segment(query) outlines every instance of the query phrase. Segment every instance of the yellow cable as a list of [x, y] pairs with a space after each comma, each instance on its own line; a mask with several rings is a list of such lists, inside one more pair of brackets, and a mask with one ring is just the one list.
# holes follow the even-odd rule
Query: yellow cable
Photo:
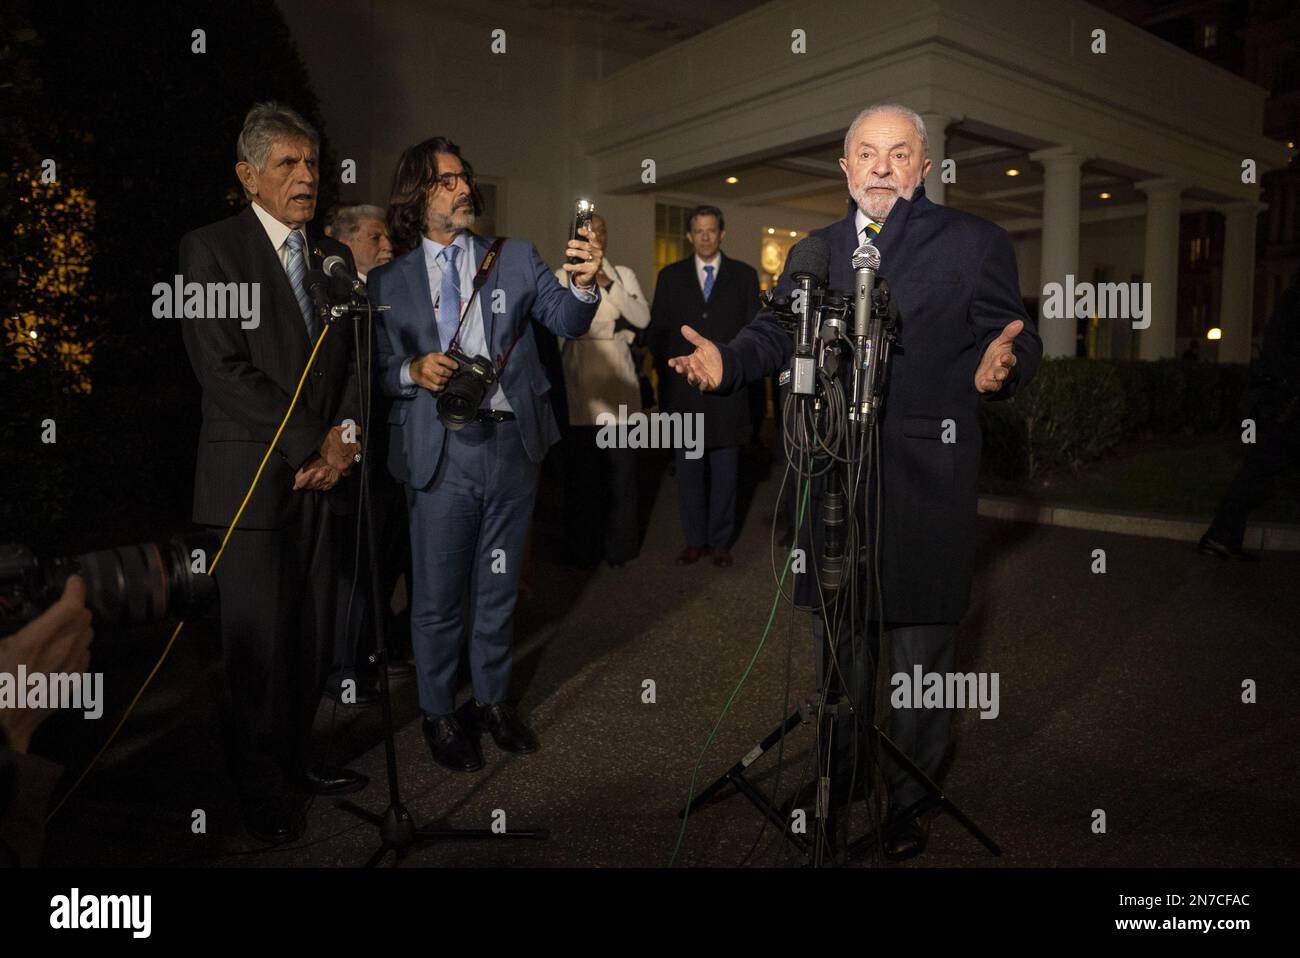
[[[316, 342], [300, 378], [288, 408], [259, 466], [235, 516], [227, 530], [217, 553], [207, 571], [210, 576], [214, 573], [229, 540], [255, 490], [267, 463], [295, 407], [319, 349], [331, 328], [331, 324], [326, 324]], [[187, 623], [182, 619], [177, 624], [158, 660], [153, 667], [108, 738], [76, 780], [45, 819], [46, 826], [77, 789], [115, 739], [168, 656], [176, 640]]]

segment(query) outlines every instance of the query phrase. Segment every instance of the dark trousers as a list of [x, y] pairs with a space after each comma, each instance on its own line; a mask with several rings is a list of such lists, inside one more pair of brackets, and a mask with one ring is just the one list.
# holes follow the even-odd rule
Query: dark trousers
[[[883, 638], [888, 664], [886, 680], [899, 673], [911, 675], [918, 664], [924, 673], [946, 674], [953, 670], [955, 626], [948, 624], [908, 624], [886, 623]], [[889, 709], [884, 723], [876, 722], [906, 756], [936, 783], [949, 739], [952, 710], [944, 708]], [[879, 658], [877, 643], [878, 624], [869, 622], [865, 639], [854, 644], [846, 634], [841, 635], [837, 654], [843, 690], [869, 722], [874, 713], [875, 663]], [[881, 759], [891, 810], [899, 811], [927, 794], [924, 786], [882, 750]], [[838, 738], [842, 775], [848, 776], [855, 742], [861, 751], [870, 744], [860, 728], [854, 738], [853, 718], [846, 714], [839, 724]], [[820, 617], [813, 630], [820, 650], [822, 639]], [[870, 773], [860, 758], [857, 775], [860, 780]], [[839, 782], [846, 789], [848, 782]]]
[[1277, 479], [1300, 462], [1300, 438], [1294, 424], [1280, 425], [1275, 422], [1260, 420], [1256, 443], [1249, 448], [1246, 458], [1228, 487], [1209, 531], [1211, 538], [1231, 547], [1241, 548], [1244, 537], [1249, 513], [1265, 503], [1274, 493]]
[[527, 456], [515, 421], [497, 424], [475, 423], [449, 434], [436, 473], [425, 490], [407, 490], [413, 574], [411, 628], [421, 707], [430, 716], [454, 712], [462, 628], [462, 601], [469, 588], [473, 622], [469, 654], [474, 696], [484, 704], [498, 704], [506, 699], [512, 663], [513, 616], [525, 546], [535, 502], [539, 469]]
[[740, 446], [728, 446], [705, 450], [701, 458], [687, 459], [683, 448], [675, 451], [679, 495], [680, 516], [685, 540], [688, 546], [708, 546], [718, 549], [728, 549], [734, 536]]
[[226, 750], [231, 773], [245, 799], [273, 796], [292, 786], [307, 766], [312, 725], [334, 650], [333, 643], [338, 617], [339, 523], [344, 520], [330, 512], [321, 493], [297, 493], [284, 524], [276, 530], [235, 530], [215, 572], [220, 594], [221, 628], [226, 681], [223, 715]]
[[636, 450], [628, 448], [599, 449], [596, 441], [600, 428], [595, 426], [573, 426], [566, 441], [565, 470], [565, 504], [566, 548], [571, 560], [586, 563], [606, 559], [612, 562], [627, 562], [639, 554], [637, 467]]

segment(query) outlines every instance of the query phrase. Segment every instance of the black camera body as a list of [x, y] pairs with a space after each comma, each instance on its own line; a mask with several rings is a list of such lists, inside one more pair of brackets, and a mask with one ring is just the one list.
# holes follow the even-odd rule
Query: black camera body
[[[28, 547], [15, 543], [0, 544], [0, 636], [9, 635], [40, 615], [61, 596], [68, 577], [81, 575], [86, 585], [86, 601], [96, 627], [127, 628], [157, 622], [172, 616], [188, 618], [207, 609], [217, 597], [217, 581], [205, 572], [195, 571], [196, 564], [208, 568], [220, 545], [218, 538], [208, 532], [175, 537], [163, 543], [140, 543], [68, 557], [41, 559]], [[202, 552], [202, 561], [196, 560], [196, 552]]]
[[439, 393], [437, 403], [437, 414], [444, 427], [453, 431], [461, 429], [476, 418], [480, 407], [490, 388], [498, 381], [498, 371], [493, 361], [485, 356], [470, 357], [453, 346], [445, 355], [456, 362], [457, 366], [443, 390]]

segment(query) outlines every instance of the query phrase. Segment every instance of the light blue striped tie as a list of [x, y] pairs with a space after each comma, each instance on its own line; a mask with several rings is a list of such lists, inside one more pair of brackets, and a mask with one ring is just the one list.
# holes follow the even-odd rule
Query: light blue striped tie
[[714, 266], [705, 264], [704, 269], [706, 274], [703, 289], [703, 297], [706, 303], [709, 301], [714, 285]]
[[460, 279], [457, 260], [460, 248], [453, 244], [444, 248], [438, 255], [444, 262], [441, 282], [437, 323], [443, 352], [449, 349], [459, 327], [461, 316], [461, 304]]
[[309, 339], [315, 341], [318, 331], [318, 325], [310, 298], [305, 287], [306, 263], [303, 253], [304, 241], [301, 233], [294, 229], [287, 237], [286, 244], [289, 248], [288, 263], [288, 277], [303, 314]]

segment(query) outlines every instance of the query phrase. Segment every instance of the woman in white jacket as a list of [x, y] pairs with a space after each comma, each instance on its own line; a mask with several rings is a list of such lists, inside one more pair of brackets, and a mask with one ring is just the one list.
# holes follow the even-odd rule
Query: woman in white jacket
[[[599, 562], [602, 557], [617, 568], [639, 553], [639, 539], [635, 449], [597, 448], [598, 418], [604, 412], [617, 418], [641, 411], [641, 393], [631, 347], [637, 333], [650, 323], [650, 307], [632, 270], [609, 261], [606, 224], [602, 216], [592, 217], [592, 233], [607, 252], [597, 280], [602, 301], [587, 333], [579, 339], [560, 341], [570, 426], [569, 453], [566, 457], [565, 503], [568, 559], [581, 564]], [[566, 286], [569, 274], [557, 269], [556, 278]]]

